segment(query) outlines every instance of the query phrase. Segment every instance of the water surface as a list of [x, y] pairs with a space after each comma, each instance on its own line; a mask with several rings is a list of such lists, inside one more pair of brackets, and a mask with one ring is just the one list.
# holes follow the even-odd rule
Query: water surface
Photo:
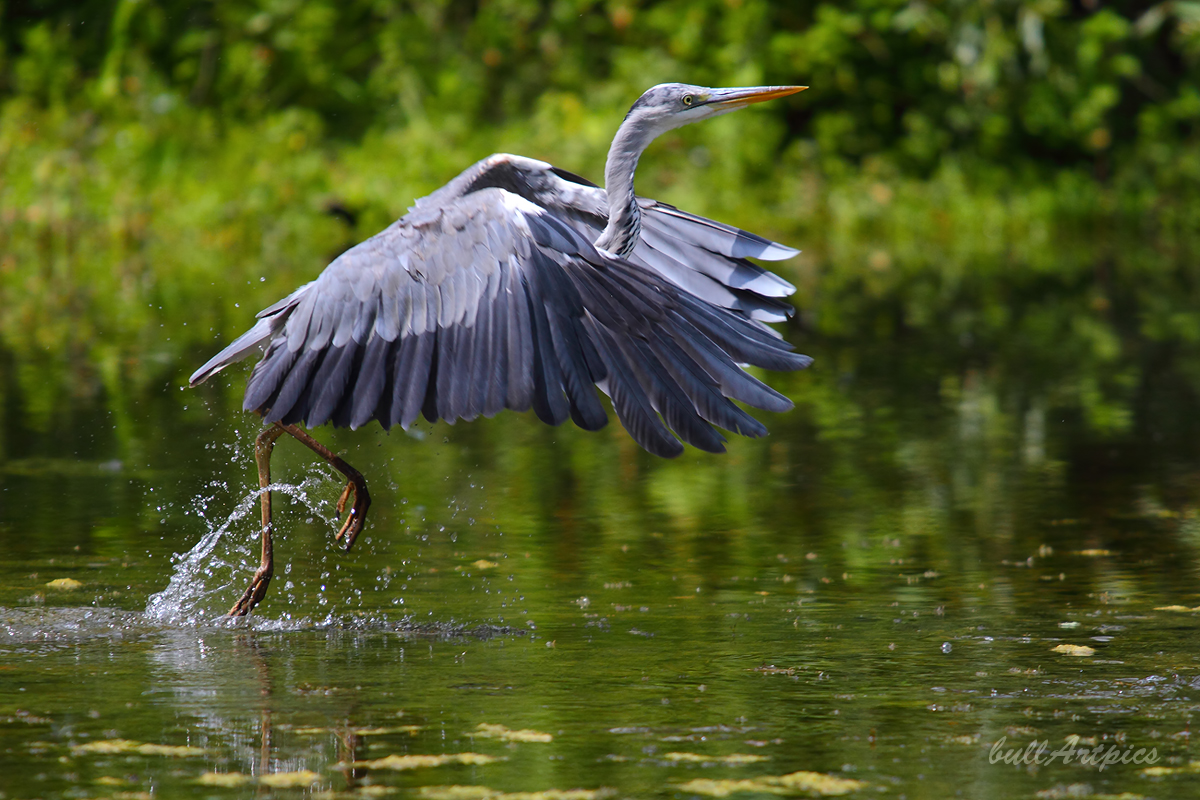
[[[1164, 346], [1119, 314], [1109, 322], [1122, 347], [1109, 363], [1074, 357], [1075, 338], [1055, 337], [1063, 352], [1022, 336], [1040, 313], [1048, 329], [1083, 331], [1077, 294], [1015, 303], [988, 346], [944, 334], [960, 320], [913, 328], [882, 323], [840, 336], [809, 321], [788, 331], [817, 366], [773, 383], [798, 401], [796, 411], [770, 419], [770, 438], [733, 442], [724, 457], [689, 452], [673, 463], [640, 452], [614, 423], [598, 434], [544, 427], [527, 415], [401, 431], [318, 432], [368, 477], [374, 501], [368, 526], [352, 554], [333, 546], [338, 480], [297, 444], [282, 440], [276, 452], [277, 574], [264, 605], [247, 621], [220, 620], [257, 566], [255, 480], [250, 451], [257, 423], [237, 410], [245, 373], [234, 370], [196, 392], [179, 389], [190, 362], [120, 396], [107, 389], [40, 395], [32, 378], [52, 368], [30, 352], [0, 356], [0, 788], [4, 797], [252, 796], [263, 792], [480, 798], [503, 792], [587, 791], [573, 797], [804, 795], [811, 791], [894, 797], [1190, 796], [1196, 772], [1189, 731], [1200, 694], [1196, 561], [1198, 481], [1192, 347], [1182, 340]], [[1007, 751], [1046, 741], [1050, 752], [1066, 744], [1129, 755], [1125, 763], [993, 763]]]

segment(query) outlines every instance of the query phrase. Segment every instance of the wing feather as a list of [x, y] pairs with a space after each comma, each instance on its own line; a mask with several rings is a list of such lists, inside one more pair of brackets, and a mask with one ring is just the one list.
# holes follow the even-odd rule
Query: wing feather
[[670, 432], [659, 418], [644, 390], [617, 346], [611, 333], [593, 320], [587, 320], [586, 325], [608, 370], [608, 378], [600, 384], [600, 388], [609, 396], [620, 421], [637, 443], [649, 452], [659, 457], [674, 458], [683, 453], [683, 446]]
[[385, 397], [389, 376], [385, 364], [395, 345], [395, 341], [387, 339], [373, 332], [367, 341], [356, 381], [350, 394], [352, 401], [349, 426], [353, 429], [363, 426], [376, 417], [386, 429], [394, 423], [394, 415], [380, 407], [381, 398]]
[[725, 396], [764, 410], [780, 413], [790, 410], [793, 406], [791, 401], [736, 365], [726, 352], [722, 350], [689, 321], [677, 313], [673, 313], [674, 328], [681, 334], [674, 340], [706, 373], [716, 381]]
[[[735, 227], [684, 212], [668, 204], [655, 201], [645, 201], [643, 205], [643, 220], [649, 220], [649, 225], [669, 233], [682, 241], [693, 243], [713, 253], [735, 259], [756, 258], [770, 261], [787, 259], [798, 255], [800, 251], [771, 241], [757, 235]], [[785, 296], [794, 292], [794, 287], [777, 276], [773, 276], [774, 292], [761, 291], [772, 296]]]
[[269, 405], [271, 399], [277, 392], [279, 387], [288, 376], [299, 357], [299, 352], [291, 350], [284, 335], [271, 343], [268, 347], [263, 359], [256, 365], [249, 379], [243, 403], [243, 410], [256, 411]]
[[490, 418], [504, 409], [508, 382], [508, 354], [509, 318], [505, 271], [497, 270], [494, 274], [496, 289], [490, 306], [492, 315], [492, 331], [489, 341], [491, 352], [487, 397], [483, 413]]
[[424, 397], [420, 407], [420, 412], [428, 422], [435, 422], [439, 417], [437, 398], [439, 375], [439, 369], [441, 365], [441, 355], [445, 342], [444, 331], [434, 331], [429, 333], [432, 344], [429, 360], [430, 370], [425, 389]]
[[539, 419], [548, 424], [557, 426], [565, 422], [571, 411], [563, 393], [563, 380], [550, 333], [543, 297], [543, 284], [538, 279], [538, 268], [525, 272], [524, 291], [532, 327], [533, 369], [534, 389], [532, 399], [533, 408]]
[[287, 374], [274, 397], [267, 401], [264, 411], [264, 420], [269, 423], [279, 421], [291, 424], [302, 420], [307, 403], [300, 403], [303, 394], [308, 386], [310, 377], [325, 354], [324, 350], [306, 349], [300, 356]]
[[593, 387], [596, 382], [603, 380], [603, 375], [596, 377], [588, 367], [588, 360], [576, 330], [577, 318], [565, 317], [556, 310], [547, 310], [547, 317], [550, 334], [564, 380], [564, 384], [569, 400], [571, 418], [578, 427], [591, 431], [598, 430], [607, 424], [607, 415]]
[[510, 262], [506, 290], [509, 322], [508, 353], [509, 380], [506, 403], [507, 407], [516, 411], [527, 411], [533, 403], [534, 385], [534, 354], [532, 332], [529, 311], [519, 267], [514, 258]]
[[448, 421], [473, 418], [469, 409], [471, 389], [470, 382], [473, 376], [475, 355], [474, 350], [475, 330], [461, 325], [454, 325], [445, 332], [454, 332], [455, 351], [451, 363], [452, 375], [451, 384], [451, 413], [442, 417]]
[[314, 373], [311, 383], [311, 404], [305, 411], [303, 418], [307, 427], [313, 427], [323, 424], [332, 417], [340, 404], [353, 368], [358, 347], [351, 341], [341, 347], [331, 346], [327, 350], [320, 366]]
[[654, 407], [662, 416], [668, 427], [686, 442], [700, 449], [710, 452], [724, 452], [724, 439], [699, 416], [683, 391], [662, 365], [656, 354], [645, 341], [638, 338], [621, 338], [618, 342], [638, 379]]
[[755, 438], [766, 435], [768, 429], [735, 405], [720, 391], [720, 384], [675, 343], [672, 337], [660, 334], [655, 339], [653, 346], [655, 352], [670, 375], [682, 389], [699, 416], [708, 422], [735, 433]]
[[435, 383], [436, 389], [431, 385], [424, 412], [428, 421], [435, 421], [440, 417], [453, 424], [458, 418], [458, 407], [455, 396], [455, 379], [458, 374], [459, 340], [462, 330], [456, 326], [440, 328], [437, 333], [437, 379]]
[[473, 362], [470, 377], [467, 382], [467, 389], [469, 393], [466, 419], [472, 420], [485, 412], [487, 404], [491, 371], [491, 363], [494, 356], [492, 348], [495, 337], [492, 327], [492, 303], [483, 302], [478, 305], [471, 329], [472, 333], [472, 350]]
[[392, 415], [406, 431], [413, 424], [421, 413], [434, 362], [435, 335], [432, 331], [405, 338], [397, 358]]

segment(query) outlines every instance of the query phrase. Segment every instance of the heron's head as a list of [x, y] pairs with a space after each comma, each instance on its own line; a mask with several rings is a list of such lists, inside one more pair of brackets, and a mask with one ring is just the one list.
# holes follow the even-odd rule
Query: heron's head
[[645, 92], [631, 108], [626, 118], [628, 122], [637, 123], [657, 135], [668, 130], [733, 111], [752, 104], [797, 93], [808, 87], [802, 86], [772, 86], [729, 88], [712, 88], [676, 83], [668, 83], [655, 86]]

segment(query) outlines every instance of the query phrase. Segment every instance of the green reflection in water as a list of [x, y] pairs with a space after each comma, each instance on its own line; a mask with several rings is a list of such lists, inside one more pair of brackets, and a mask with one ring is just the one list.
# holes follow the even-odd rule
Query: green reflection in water
[[[1155, 748], [1160, 767], [1186, 766], [1198, 675], [1194, 614], [1155, 607], [1200, 605], [1195, 571], [1196, 467], [1186, 348], [1142, 371], [1138, 389], [1117, 397], [1119, 425], [1097, 425], [1080, 398], [1059, 389], [1082, 383], [1089, 364], [1052, 353], [973, 364], [956, 343], [933, 349], [938, 330], [847, 342], [831, 335], [805, 341], [819, 366], [777, 384], [797, 400], [797, 411], [774, 418], [769, 439], [735, 442], [723, 458], [694, 453], [663, 463], [641, 453], [615, 425], [595, 435], [513, 414], [461, 426], [425, 426], [415, 434], [320, 431], [367, 475], [377, 502], [357, 551], [344, 555], [331, 545], [337, 481], [296, 445], [278, 448], [276, 480], [303, 488], [308, 502], [280, 501], [279, 573], [260, 615], [235, 629], [148, 621], [140, 612], [173, 573], [172, 561], [252, 497], [254, 420], [236, 411], [239, 373], [197, 393], [165, 388], [70, 398], [54, 408], [45, 430], [19, 378], [21, 359], [7, 355], [0, 519], [0, 773], [9, 796], [250, 795], [262, 774], [312, 772], [317, 790], [369, 792], [458, 783], [509, 791], [612, 787], [620, 796], [689, 795], [693, 779], [747, 779], [806, 770], [865, 781], [869, 795], [1020, 797], [1086, 783], [1096, 793], [1187, 794], [1188, 775], [1145, 776], [1142, 766], [1017, 768], [988, 762], [993, 742], [1061, 744], [1067, 735], [1108, 747]], [[254, 568], [253, 502], [213, 551], [229, 568], [195, 578], [199, 607], [225, 610]], [[503, 760], [398, 771], [342, 767], [347, 761], [469, 752]], [[199, 756], [92, 752], [80, 746], [115, 739], [204, 749]], [[482, 722], [549, 733], [551, 743], [511, 743], [471, 736]], [[230, 789], [196, 783], [208, 771], [251, 776]], [[1060, 644], [1091, 646], [1091, 657], [1055, 653]], [[1118, 357], [1115, 371], [1144, 368], [1141, 360]], [[737, 766], [719, 759], [741, 754], [766, 758]], [[62, 577], [81, 582], [74, 590], [46, 585]]]
[[[598, 434], [544, 427], [527, 415], [402, 432], [317, 432], [366, 474], [376, 503], [355, 553], [332, 546], [337, 481], [298, 445], [280, 443], [274, 473], [297, 496], [279, 500], [278, 574], [260, 615], [236, 628], [150, 620], [141, 612], [177, 569], [172, 557], [229, 523], [191, 587], [195, 609], [220, 614], [241, 591], [255, 564], [253, 419], [238, 411], [245, 372], [233, 370], [195, 392], [179, 389], [187, 373], [259, 308], [307, 277], [347, 233], [310, 209], [279, 217], [288, 195], [250, 191], [226, 222], [217, 202], [185, 241], [109, 252], [112, 230], [42, 228], [10, 237], [27, 292], [6, 297], [0, 391], [0, 790], [10, 797], [255, 794], [257, 783], [228, 788], [195, 783], [203, 773], [316, 773], [319, 790], [471, 783], [505, 791], [612, 787], [621, 796], [688, 795], [692, 779], [748, 779], [807, 770], [866, 781], [865, 794], [1024, 797], [1034, 792], [1187, 795], [1188, 774], [1144, 775], [1139, 766], [1018, 768], [988, 763], [994, 741], [1155, 747], [1162, 768], [1186, 767], [1198, 676], [1194, 613], [1155, 608], [1200, 606], [1196, 572], [1200, 313], [1186, 239], [1149, 241], [1104, 230], [1057, 234], [1019, 202], [987, 206], [977, 195], [911, 196], [899, 185], [885, 214], [870, 182], [836, 189], [818, 216], [830, 229], [779, 237], [812, 247], [787, 276], [799, 285], [800, 319], [785, 333], [818, 361], [803, 374], [769, 377], [798, 407], [769, 420], [769, 439], [732, 442], [729, 454], [654, 461], [613, 424]], [[345, 760], [477, 752], [507, 760], [355, 775], [336, 766]], [[89, 751], [81, 745], [113, 739], [204, 748], [201, 756]], [[469, 736], [482, 722], [550, 733], [551, 743], [509, 743]], [[296, 161], [297, 185], [320, 184], [320, 161]], [[171, 202], [156, 199], [156, 224], [168, 226]], [[1093, 647], [1091, 657], [1056, 653], [1060, 644]], [[718, 760], [739, 753], [768, 758], [736, 766]], [[712, 756], [712, 763], [670, 758], [671, 752]]]

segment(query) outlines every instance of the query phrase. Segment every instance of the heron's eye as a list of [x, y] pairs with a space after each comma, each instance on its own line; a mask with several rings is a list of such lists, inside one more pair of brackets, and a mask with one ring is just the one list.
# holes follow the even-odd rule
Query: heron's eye
[[691, 106], [693, 103], [693, 99], [694, 99], [692, 95], [686, 95], [682, 98], [682, 102], [684, 106]]

